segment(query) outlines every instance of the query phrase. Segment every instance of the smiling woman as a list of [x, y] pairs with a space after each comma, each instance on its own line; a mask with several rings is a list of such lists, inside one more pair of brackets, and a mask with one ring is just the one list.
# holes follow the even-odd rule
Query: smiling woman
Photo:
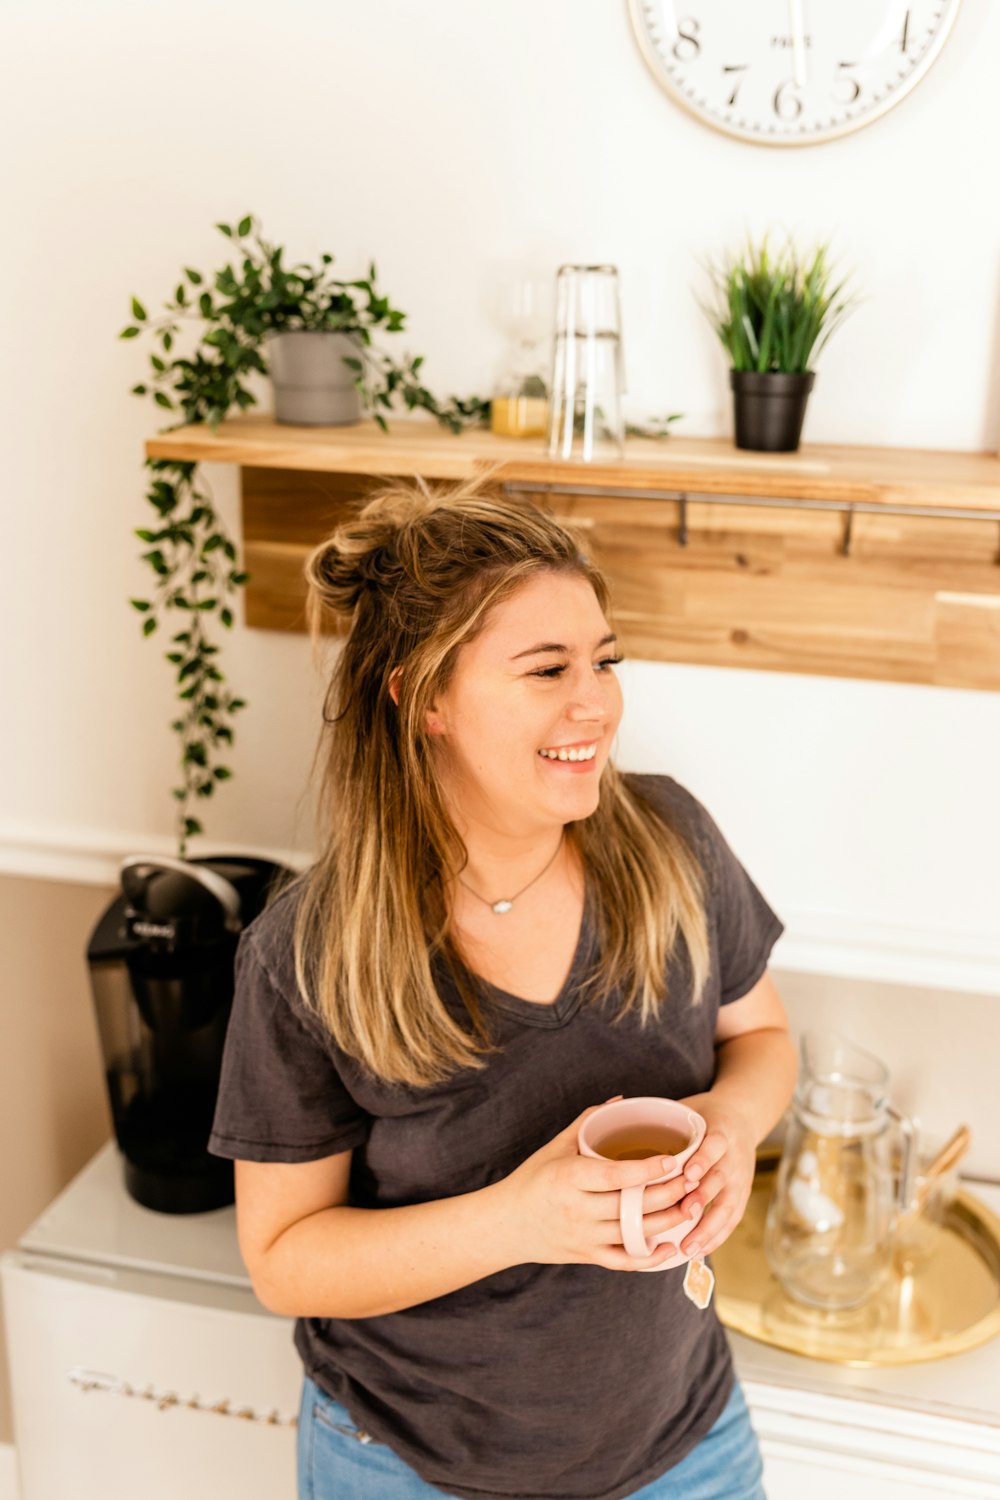
[[[491, 496], [481, 483], [440, 492], [394, 484], [314, 552], [308, 567], [313, 629], [331, 609], [351, 623], [328, 693], [318, 765], [322, 797], [319, 859], [245, 933], [211, 1149], [236, 1158], [239, 1243], [262, 1302], [297, 1319], [296, 1343], [306, 1369], [299, 1437], [300, 1495], [310, 1500], [450, 1496], [665, 1500], [679, 1494], [759, 1497], [760, 1462], [720, 1324], [686, 1295], [677, 1274], [639, 1278], [620, 1273], [661, 1268], [673, 1245], [636, 1261], [622, 1244], [620, 1190], [643, 1184], [647, 1238], [691, 1220], [685, 1254], [708, 1254], [738, 1223], [752, 1183], [754, 1148], [786, 1106], [795, 1067], [781, 1004], [765, 970], [781, 925], [702, 806], [671, 778], [620, 775], [611, 754], [623, 707], [607, 586], [571, 530], [539, 510]], [[579, 1124], [613, 1092], [681, 1098], [707, 1120], [706, 1137], [675, 1180], [661, 1181], [668, 1159], [609, 1161], [577, 1153]]]

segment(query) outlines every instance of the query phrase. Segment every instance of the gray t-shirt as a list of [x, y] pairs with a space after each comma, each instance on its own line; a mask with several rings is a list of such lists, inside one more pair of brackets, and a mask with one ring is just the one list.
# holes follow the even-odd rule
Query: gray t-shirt
[[[697, 799], [670, 777], [632, 776], [629, 783], [689, 840], [707, 873], [711, 973], [702, 1004], [691, 1006], [689, 956], [679, 943], [667, 977], [671, 999], [659, 1022], [642, 1029], [633, 1014], [613, 1026], [619, 998], [582, 1004], [579, 983], [592, 956], [593, 926], [588, 898], [572, 968], [554, 1005], [541, 1005], [483, 986], [501, 1050], [442, 1085], [420, 1089], [377, 1081], [335, 1046], [301, 1001], [295, 981], [292, 942], [296, 894], [294, 885], [247, 928], [238, 950], [236, 991], [210, 1148], [218, 1155], [258, 1161], [304, 1162], [352, 1149], [351, 1202], [373, 1210], [460, 1195], [500, 1180], [589, 1106], [614, 1094], [680, 1097], [709, 1089], [715, 1073], [714, 1035], [719, 1006], [743, 997], [761, 977], [782, 926]], [[729, 1349], [713, 1309], [700, 1312], [682, 1291], [683, 1268], [636, 1276], [589, 1265], [520, 1264], [411, 1309], [364, 1319], [300, 1318], [294, 1339], [307, 1373], [376, 1440], [389, 1445], [430, 1485], [471, 1500], [621, 1500], [674, 1466], [708, 1432], [728, 1400], [733, 1380]], [[441, 974], [442, 999], [460, 1004]]]

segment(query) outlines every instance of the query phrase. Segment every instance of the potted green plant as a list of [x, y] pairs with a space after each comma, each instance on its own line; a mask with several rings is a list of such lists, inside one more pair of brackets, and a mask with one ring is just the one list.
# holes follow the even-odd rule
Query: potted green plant
[[748, 238], [745, 251], [727, 253], [719, 263], [707, 263], [715, 295], [715, 304], [700, 304], [731, 359], [730, 384], [734, 393], [735, 443], [737, 448], [764, 451], [793, 451], [798, 449], [808, 396], [816, 379], [813, 365], [820, 350], [856, 299], [842, 296], [847, 279], [834, 283], [826, 245], [821, 245], [809, 256], [802, 257], [789, 239], [779, 252], [772, 254], [766, 234], [758, 245]]
[[[401, 404], [408, 410], [424, 410], [452, 432], [489, 421], [489, 403], [476, 397], [438, 399], [420, 380], [423, 356], [396, 358], [373, 342], [372, 332], [393, 335], [405, 330], [405, 316], [378, 287], [374, 262], [366, 276], [344, 281], [332, 276], [333, 255], [323, 254], [317, 266], [285, 264], [285, 250], [264, 240], [252, 215], [233, 225], [217, 225], [235, 253], [210, 277], [186, 266], [162, 317], [152, 319], [136, 296], [131, 299], [132, 322], [119, 333], [122, 340], [151, 334], [150, 376], [131, 390], [177, 416], [176, 426], [203, 422], [214, 428], [229, 414], [258, 404], [246, 381], [254, 375], [279, 374], [274, 393], [281, 420], [332, 423], [354, 420], [365, 410], [386, 431], [386, 412]], [[234, 740], [233, 718], [247, 705], [227, 689], [209, 622], [230, 630], [234, 622], [233, 594], [249, 580], [196, 463], [146, 459], [150, 479], [146, 498], [156, 514], [152, 524], [135, 531], [147, 548], [141, 555], [155, 577], [150, 597], [130, 600], [148, 636], [169, 619], [181, 627], [172, 633], [166, 659], [175, 670], [180, 713], [171, 726], [180, 741], [181, 774], [176, 788], [178, 854], [185, 858], [188, 839], [204, 830], [192, 811], [194, 799], [208, 798], [233, 773], [222, 761]], [[300, 356], [302, 344], [321, 378], [303, 377]]]

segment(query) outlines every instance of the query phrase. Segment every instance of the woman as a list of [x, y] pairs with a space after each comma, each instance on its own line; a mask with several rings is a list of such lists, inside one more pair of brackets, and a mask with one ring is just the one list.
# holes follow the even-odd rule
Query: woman
[[320, 858], [243, 935], [212, 1150], [235, 1158], [240, 1246], [260, 1300], [293, 1317], [306, 1376], [299, 1425], [299, 1494], [305, 1500], [458, 1496], [479, 1500], [602, 1500], [761, 1496], [759, 1455], [719, 1322], [685, 1296], [682, 1269], [642, 1276], [672, 1252], [666, 1245], [643, 1262], [629, 1259], [619, 1229], [619, 1190], [663, 1175], [662, 1159], [611, 1163], [577, 1155], [580, 1120], [610, 1096], [652, 1094], [682, 1098], [707, 1118], [708, 1134], [681, 1178], [646, 1190], [646, 1232], [652, 1236], [704, 1210], [682, 1248], [705, 1257], [735, 1228], [750, 1192], [755, 1146], [786, 1108], [795, 1073], [785, 1016], [765, 965], [782, 927], [696, 799], [669, 777], [620, 775], [609, 758], [623, 707], [605, 583], [566, 527], [530, 507], [487, 498], [473, 485], [438, 496], [396, 485], [318, 548], [309, 561], [313, 627], [328, 610], [351, 621], [327, 700]]

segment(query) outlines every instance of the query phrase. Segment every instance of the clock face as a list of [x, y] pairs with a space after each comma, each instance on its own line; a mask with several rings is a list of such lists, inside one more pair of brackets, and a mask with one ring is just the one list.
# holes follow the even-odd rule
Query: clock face
[[896, 104], [924, 74], [941, 49], [954, 20], [961, 0], [629, 0], [633, 24], [642, 50], [660, 85], [705, 123], [746, 141], [777, 146], [805, 145], [828, 140], [865, 125]]

